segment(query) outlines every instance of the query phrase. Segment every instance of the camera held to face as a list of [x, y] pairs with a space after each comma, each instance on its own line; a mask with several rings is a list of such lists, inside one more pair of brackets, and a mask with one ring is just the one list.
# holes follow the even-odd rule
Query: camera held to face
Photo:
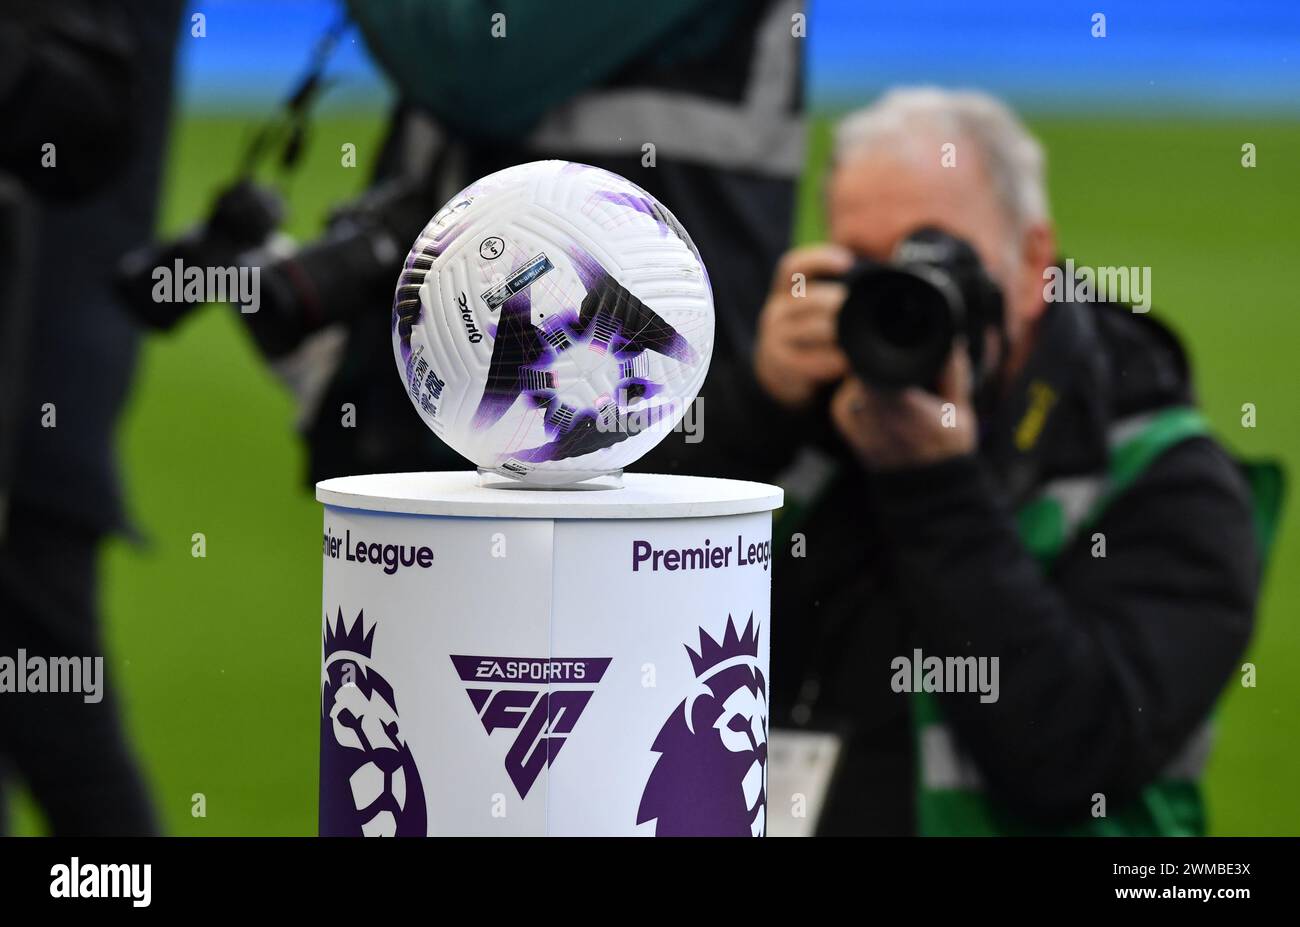
[[962, 239], [930, 226], [913, 232], [898, 245], [891, 261], [884, 263], [862, 258], [843, 278], [849, 292], [839, 315], [838, 338], [855, 374], [869, 384], [882, 388], [933, 387], [958, 337], [966, 339], [975, 383], [982, 384], [987, 378], [986, 336], [990, 329], [1002, 337], [1005, 309], [1001, 290], [985, 270], [972, 246]]

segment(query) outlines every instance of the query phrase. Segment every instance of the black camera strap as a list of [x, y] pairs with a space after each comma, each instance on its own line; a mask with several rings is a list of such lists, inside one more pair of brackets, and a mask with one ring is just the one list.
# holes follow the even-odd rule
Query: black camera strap
[[1106, 356], [1101, 347], [1091, 308], [1083, 303], [1066, 302], [1049, 304], [1041, 320], [1036, 346], [1008, 393], [999, 399], [996, 414], [990, 417], [981, 438], [981, 452], [996, 471], [1013, 509], [1024, 503], [1048, 474], [1104, 465], [1106, 417], [1110, 402]]
[[325, 78], [325, 70], [339, 41], [351, 24], [347, 14], [342, 14], [332, 23], [316, 42], [305, 73], [280, 106], [279, 111], [260, 126], [246, 147], [240, 162], [239, 179], [251, 178], [257, 167], [268, 153], [278, 149], [279, 166], [284, 170], [291, 170], [296, 166], [304, 148], [311, 110], [330, 84]]

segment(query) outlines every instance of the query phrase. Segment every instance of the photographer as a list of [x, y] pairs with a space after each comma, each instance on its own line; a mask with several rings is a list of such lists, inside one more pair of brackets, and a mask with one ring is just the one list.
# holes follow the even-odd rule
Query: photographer
[[[839, 123], [828, 189], [830, 243], [795, 250], [783, 258], [759, 323], [752, 378], [731, 383], [725, 414], [712, 406], [704, 448], [758, 479], [785, 473], [789, 495], [774, 538], [773, 725], [830, 733], [843, 744], [818, 828], [823, 833], [1202, 833], [1205, 824], [1197, 783], [1208, 746], [1208, 718], [1250, 637], [1259, 569], [1247, 485], [1197, 416], [1185, 354], [1166, 328], [1118, 304], [1045, 300], [1044, 281], [1056, 259], [1039, 145], [1003, 105], [981, 94], [900, 89]], [[938, 294], [956, 321], [928, 374], [915, 360], [931, 335], [911, 327], [900, 294]], [[991, 691], [950, 691], [943, 676], [914, 692], [926, 656], [994, 666]], [[773, 793], [774, 816], [790, 798]]]
[[[122, 251], [152, 234], [169, 115], [172, 61], [182, 6], [171, 0], [77, 0], [53, 4], [0, 0], [0, 243], [0, 654], [25, 674], [23, 658], [38, 665], [103, 656], [97, 561], [105, 537], [129, 529], [112, 448], [114, 427], [130, 386], [139, 330], [112, 297], [110, 279]], [[4, 794], [13, 778], [22, 779], [55, 835], [130, 835], [154, 833], [158, 826], [119, 716], [117, 679], [99, 676], [96, 694], [16, 689], [11, 678], [0, 693], [0, 831], [4, 831]]]

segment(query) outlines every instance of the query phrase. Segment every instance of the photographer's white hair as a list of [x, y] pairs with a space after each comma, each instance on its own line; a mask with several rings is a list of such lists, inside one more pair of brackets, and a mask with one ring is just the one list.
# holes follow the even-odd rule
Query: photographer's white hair
[[844, 117], [834, 129], [834, 163], [841, 164], [881, 144], [905, 149], [921, 135], [927, 142], [937, 138], [940, 142], [971, 143], [976, 147], [980, 161], [992, 182], [1000, 203], [1018, 232], [1049, 215], [1045, 181], [1045, 156], [1041, 145], [1007, 106], [986, 93], [968, 90], [956, 91], [933, 87], [909, 87], [890, 90], [873, 103]]

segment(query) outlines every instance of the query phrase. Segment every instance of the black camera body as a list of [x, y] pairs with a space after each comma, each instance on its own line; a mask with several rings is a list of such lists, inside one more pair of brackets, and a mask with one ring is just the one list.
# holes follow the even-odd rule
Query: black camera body
[[[254, 181], [258, 166], [275, 159], [286, 173], [296, 167], [307, 143], [310, 111], [330, 81], [324, 77], [325, 65], [350, 23], [344, 14], [327, 29], [315, 47], [308, 70], [277, 112], [254, 133], [241, 157], [235, 180], [219, 193], [205, 219], [188, 232], [172, 240], [146, 244], [125, 256], [119, 263], [115, 283], [120, 299], [141, 323], [158, 330], [170, 330], [203, 302], [176, 298], [175, 290], [164, 296], [154, 287], [160, 271], [236, 273], [256, 271], [257, 307], [241, 307], [240, 316], [264, 355], [272, 360], [288, 355], [319, 330], [337, 323], [348, 324], [379, 309], [386, 313], [391, 305], [393, 286], [410, 242], [414, 240], [440, 202], [434, 194], [431, 171], [421, 171], [417, 177], [396, 173], [333, 213], [321, 237], [289, 251], [277, 231], [284, 217], [284, 206], [277, 192]], [[209, 295], [232, 303], [233, 298]]]
[[898, 245], [890, 263], [861, 260], [842, 278], [849, 291], [839, 316], [838, 338], [855, 374], [873, 386], [892, 390], [913, 386], [933, 388], [957, 338], [966, 340], [976, 385], [987, 378], [985, 348], [990, 327], [1000, 336], [1004, 330], [1003, 293], [984, 268], [970, 243], [936, 228], [926, 227], [911, 234]]
[[175, 240], [146, 245], [127, 255], [120, 263], [116, 283], [119, 296], [140, 321], [154, 329], [169, 330], [198, 307], [196, 303], [156, 301], [153, 272], [160, 267], [257, 267], [260, 277], [260, 310], [240, 315], [264, 355], [273, 360], [292, 351], [310, 335], [331, 324], [343, 322], [391, 305], [393, 281], [400, 271], [406, 250], [432, 214], [432, 195], [423, 185], [397, 178], [376, 186], [332, 215], [322, 237], [289, 254], [270, 245], [284, 209], [274, 192], [243, 179], [217, 197], [207, 221]]

